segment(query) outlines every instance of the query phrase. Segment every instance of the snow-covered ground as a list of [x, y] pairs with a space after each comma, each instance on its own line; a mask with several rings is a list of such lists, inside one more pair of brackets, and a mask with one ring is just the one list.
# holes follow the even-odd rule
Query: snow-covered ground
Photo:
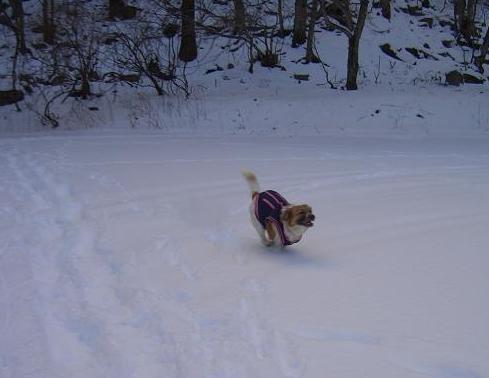
[[[200, 38], [198, 59], [186, 66], [192, 97], [158, 96], [149, 88], [135, 88], [98, 81], [91, 84], [96, 96], [86, 101], [61, 97], [50, 106], [61, 126], [55, 131], [41, 125], [40, 118], [53, 87], [37, 88], [17, 105], [0, 107], [0, 378], [361, 378], [478, 378], [489, 377], [489, 114], [488, 84], [445, 87], [445, 74], [452, 70], [479, 75], [468, 61], [472, 51], [457, 44], [448, 22], [454, 13], [450, 2], [436, 0], [418, 16], [406, 16], [406, 8], [415, 2], [395, 0], [391, 22], [382, 18], [375, 7], [368, 15], [360, 46], [359, 91], [330, 90], [324, 69], [335, 88], [343, 87], [346, 79], [347, 40], [343, 34], [316, 30], [316, 46], [325, 65], [302, 64], [304, 48], [290, 49], [291, 36], [280, 42], [280, 68], [268, 69], [256, 64], [250, 75], [247, 47], [231, 52], [229, 39]], [[248, 218], [249, 192], [239, 172], [244, 168], [255, 171], [264, 189], [276, 189], [290, 201], [310, 203], [318, 220], [300, 243], [283, 250], [263, 248]], [[0, 88], [10, 88], [11, 54], [7, 44], [0, 49]], [[29, 57], [19, 60], [18, 73], [31, 71]], [[379, 47], [387, 43], [398, 56], [397, 60], [383, 53]], [[100, 55], [99, 77], [111, 69]], [[309, 81], [297, 82], [293, 74], [309, 75]], [[29, 35], [30, 44], [41, 37]]]
[[[397, 138], [334, 136], [219, 136], [165, 135], [159, 131], [88, 130], [84, 131], [18, 135], [0, 139], [0, 378], [243, 377], [445, 377], [489, 377], [489, 303], [486, 296], [489, 285], [489, 153], [487, 133], [480, 131], [477, 138], [431, 137]], [[239, 173], [242, 168], [254, 169], [264, 189], [275, 188], [292, 202], [308, 202], [313, 208], [318, 221], [300, 243], [284, 250], [262, 248], [248, 218], [249, 192]]]

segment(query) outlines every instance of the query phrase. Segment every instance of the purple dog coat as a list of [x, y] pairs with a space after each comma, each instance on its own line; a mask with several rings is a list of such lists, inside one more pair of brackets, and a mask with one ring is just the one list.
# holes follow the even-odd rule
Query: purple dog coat
[[265, 230], [266, 228], [266, 220], [270, 221], [275, 225], [281, 240], [282, 246], [294, 244], [301, 239], [292, 242], [287, 238], [284, 230], [284, 226], [280, 218], [281, 212], [283, 207], [289, 205], [289, 202], [278, 193], [272, 190], [267, 190], [256, 195], [254, 200], [255, 202], [255, 213], [256, 217]]

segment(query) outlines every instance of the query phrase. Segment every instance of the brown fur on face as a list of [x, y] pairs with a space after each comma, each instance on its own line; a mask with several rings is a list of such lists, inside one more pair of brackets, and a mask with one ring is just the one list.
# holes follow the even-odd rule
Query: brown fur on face
[[300, 205], [293, 205], [288, 208], [284, 211], [282, 219], [289, 227], [293, 227], [299, 225], [307, 227], [312, 227], [315, 217], [310, 206], [306, 204]]

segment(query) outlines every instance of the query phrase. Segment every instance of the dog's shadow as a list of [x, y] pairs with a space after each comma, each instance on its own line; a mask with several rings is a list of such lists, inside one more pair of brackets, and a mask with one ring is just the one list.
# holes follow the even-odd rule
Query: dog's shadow
[[312, 248], [289, 246], [283, 248], [277, 247], [267, 247], [257, 243], [251, 246], [250, 248], [254, 255], [261, 257], [274, 262], [293, 267], [301, 267], [311, 269], [333, 269], [336, 265], [333, 260], [324, 255], [318, 255], [318, 251], [313, 251]]

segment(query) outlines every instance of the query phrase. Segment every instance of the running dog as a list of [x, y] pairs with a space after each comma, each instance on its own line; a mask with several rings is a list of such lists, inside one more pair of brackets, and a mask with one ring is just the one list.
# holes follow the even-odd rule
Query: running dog
[[310, 206], [306, 204], [295, 205], [290, 203], [276, 191], [270, 190], [262, 192], [261, 191], [255, 174], [249, 171], [243, 171], [242, 174], [249, 185], [252, 201], [250, 207], [250, 215], [252, 224], [256, 230], [263, 244], [267, 246], [275, 245], [283, 247], [299, 242], [306, 230], [313, 226], [313, 222], [315, 217]]

